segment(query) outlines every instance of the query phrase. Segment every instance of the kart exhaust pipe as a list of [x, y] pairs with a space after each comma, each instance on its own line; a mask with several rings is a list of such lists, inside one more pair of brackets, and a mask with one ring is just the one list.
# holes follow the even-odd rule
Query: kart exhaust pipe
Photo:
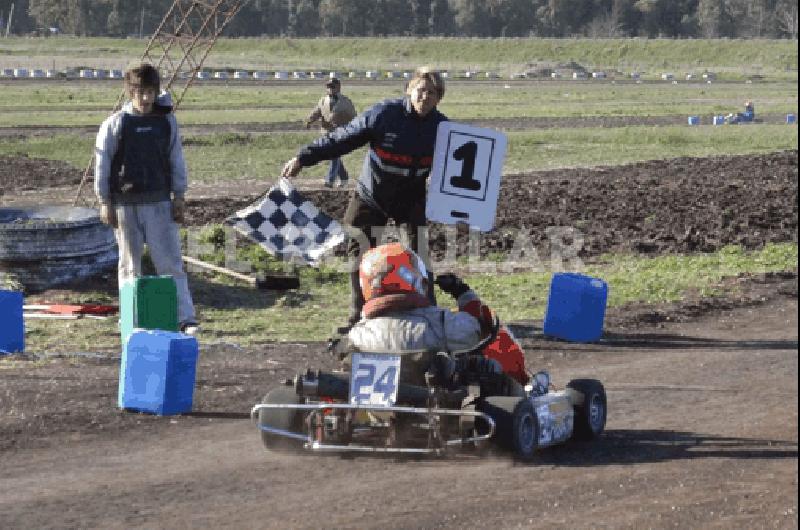
[[293, 385], [298, 395], [306, 397], [318, 397], [323, 396], [340, 400], [347, 401], [349, 396], [349, 374], [343, 373], [329, 373], [318, 370], [309, 370], [304, 374], [298, 374], [293, 381]]

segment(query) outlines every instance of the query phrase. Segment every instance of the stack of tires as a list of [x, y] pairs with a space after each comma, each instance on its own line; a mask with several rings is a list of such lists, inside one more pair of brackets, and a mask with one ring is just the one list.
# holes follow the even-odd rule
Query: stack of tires
[[39, 206], [30, 208], [0, 208], [0, 276], [6, 276], [22, 285], [26, 292], [32, 293], [90, 277], [115, 267], [118, 259], [118, 253], [113, 231], [100, 222], [97, 210], [70, 206]]

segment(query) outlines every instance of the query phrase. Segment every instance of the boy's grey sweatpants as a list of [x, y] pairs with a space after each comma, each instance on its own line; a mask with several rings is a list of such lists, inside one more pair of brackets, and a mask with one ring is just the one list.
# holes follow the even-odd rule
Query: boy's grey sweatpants
[[168, 275], [173, 277], [177, 286], [178, 317], [179, 323], [197, 322], [186, 275], [182, 261], [182, 250], [178, 225], [173, 220], [170, 200], [161, 202], [132, 205], [119, 205], [115, 207], [118, 223], [115, 234], [119, 248], [118, 277], [120, 286], [126, 281], [142, 275], [141, 265], [144, 247], [146, 243], [158, 275]]

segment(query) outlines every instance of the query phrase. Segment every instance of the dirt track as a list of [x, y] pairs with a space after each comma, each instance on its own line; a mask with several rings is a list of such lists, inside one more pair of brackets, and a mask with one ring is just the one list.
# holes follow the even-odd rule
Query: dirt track
[[484, 459], [469, 457], [404, 461], [386, 458], [322, 456], [281, 456], [264, 451], [245, 413], [267, 388], [304, 366], [332, 366], [319, 344], [268, 345], [249, 352], [218, 346], [203, 346], [193, 415], [161, 418], [115, 411], [117, 361], [108, 359], [74, 363], [64, 359], [46, 366], [2, 371], [5, 404], [12, 388], [21, 408], [37, 411], [22, 419], [13, 402], [2, 418], [3, 434], [14, 437], [13, 424], [30, 434], [41, 428], [38, 438], [19, 433], [19, 443], [0, 451], [0, 528], [96, 527], [379, 528], [648, 527], [797, 528], [797, 301], [795, 296], [773, 296], [763, 305], [714, 314], [688, 322], [639, 327], [635, 332], [612, 328], [600, 345], [575, 345], [545, 341], [533, 327], [525, 340], [529, 368], [549, 368], [557, 385], [584, 375], [604, 380], [609, 396], [609, 419], [605, 435], [596, 444], [578, 444], [545, 450], [532, 465], [520, 465], [501, 452]]

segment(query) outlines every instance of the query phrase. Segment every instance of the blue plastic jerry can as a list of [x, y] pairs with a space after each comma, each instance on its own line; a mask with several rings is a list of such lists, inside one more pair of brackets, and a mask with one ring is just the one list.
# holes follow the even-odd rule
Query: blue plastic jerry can
[[0, 355], [12, 353], [23, 352], [24, 346], [23, 293], [18, 291], [0, 290]]
[[600, 279], [576, 273], [555, 273], [552, 278], [543, 328], [544, 335], [575, 342], [592, 342], [598, 340], [602, 336], [604, 319], [608, 292], [608, 286], [606, 282]]
[[184, 334], [160, 330], [147, 330], [137, 329], [132, 332], [122, 353], [119, 378], [118, 403], [120, 408], [162, 415], [168, 415], [186, 413], [192, 410], [198, 352], [198, 344], [195, 338]]

